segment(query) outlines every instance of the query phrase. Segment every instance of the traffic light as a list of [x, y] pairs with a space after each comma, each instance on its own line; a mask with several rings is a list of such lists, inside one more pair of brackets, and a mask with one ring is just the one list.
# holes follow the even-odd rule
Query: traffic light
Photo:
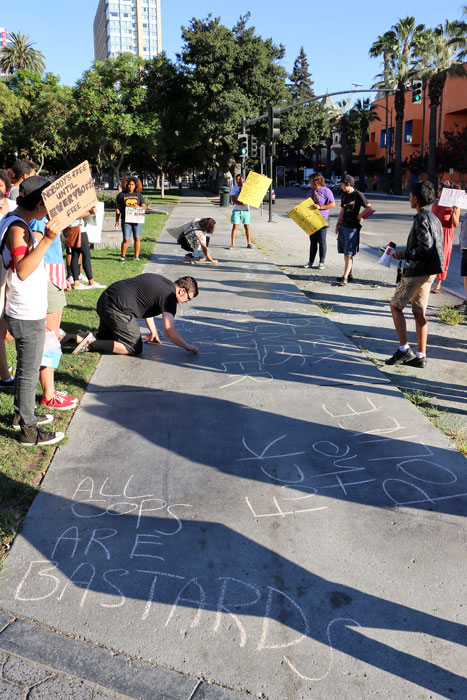
[[280, 134], [280, 108], [274, 107], [273, 108], [272, 103], [269, 107], [268, 119], [269, 123], [269, 135], [270, 141], [279, 138]]
[[256, 136], [251, 136], [250, 149], [250, 154], [252, 158], [257, 158], [258, 154], [258, 140]]
[[414, 80], [412, 83], [412, 103], [420, 103], [422, 99], [422, 81], [420, 80]]
[[248, 154], [248, 135], [244, 133], [242, 134], [238, 134], [238, 155], [241, 157], [246, 157]]

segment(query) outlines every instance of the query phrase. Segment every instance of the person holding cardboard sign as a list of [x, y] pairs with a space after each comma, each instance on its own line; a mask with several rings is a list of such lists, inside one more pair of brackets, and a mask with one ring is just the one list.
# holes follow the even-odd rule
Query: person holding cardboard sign
[[[435, 286], [432, 290], [434, 294], [439, 293], [442, 281], [446, 279], [452, 251], [454, 229], [459, 225], [460, 217], [460, 209], [456, 206], [440, 206], [439, 198], [432, 204], [432, 211], [440, 221], [442, 225], [444, 241], [443, 246], [443, 272], [437, 274]], [[440, 185], [438, 194], [441, 195], [444, 188], [453, 189], [461, 189], [458, 185], [452, 184], [447, 180]]]
[[125, 263], [127, 249], [132, 235], [134, 240], [135, 259], [139, 261], [140, 247], [140, 240], [143, 223], [131, 222], [127, 221], [127, 213], [137, 208], [145, 210], [146, 204], [143, 195], [141, 194], [142, 184], [138, 177], [133, 177], [123, 178], [122, 191], [117, 195], [116, 204], [116, 212], [115, 227], [117, 230], [121, 218], [121, 224], [123, 239], [121, 246], [121, 254], [120, 261]]
[[335, 206], [335, 200], [332, 192], [325, 184], [325, 180], [322, 174], [316, 173], [310, 176], [309, 180], [311, 189], [308, 195], [313, 201], [314, 208], [318, 210], [326, 221], [327, 224], [310, 236], [310, 243], [309, 260], [304, 268], [313, 268], [315, 258], [319, 248], [319, 260], [318, 269], [324, 269], [324, 265], [327, 249], [327, 244], [326, 240], [329, 215], [329, 210]]
[[232, 186], [230, 195], [233, 208], [231, 218], [231, 223], [233, 224], [231, 234], [231, 243], [230, 248], [234, 249], [235, 240], [239, 224], [241, 223], [244, 225], [245, 233], [247, 240], [247, 248], [252, 248], [250, 230], [250, 208], [248, 204], [245, 204], [238, 199], [238, 196], [243, 186], [244, 180], [242, 175], [238, 174], [235, 179], [235, 185]]

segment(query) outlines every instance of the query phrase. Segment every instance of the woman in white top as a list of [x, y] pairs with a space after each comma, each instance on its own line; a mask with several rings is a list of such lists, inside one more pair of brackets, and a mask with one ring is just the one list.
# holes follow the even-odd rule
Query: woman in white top
[[51, 182], [44, 177], [34, 176], [21, 182], [17, 208], [0, 220], [0, 248], [4, 267], [8, 268], [5, 317], [8, 329], [15, 339], [17, 362], [15, 386], [13, 427], [20, 429], [20, 443], [28, 446], [53, 444], [62, 439], [65, 434], [43, 431], [37, 426], [52, 421], [52, 416], [38, 416], [35, 412], [35, 394], [44, 345], [45, 333], [45, 320], [47, 309], [47, 279], [43, 258], [51, 243], [60, 233], [60, 225], [56, 218], [50, 220], [46, 226], [44, 236], [38, 243], [28, 225], [33, 218], [40, 219], [47, 214], [42, 197], [42, 192]]

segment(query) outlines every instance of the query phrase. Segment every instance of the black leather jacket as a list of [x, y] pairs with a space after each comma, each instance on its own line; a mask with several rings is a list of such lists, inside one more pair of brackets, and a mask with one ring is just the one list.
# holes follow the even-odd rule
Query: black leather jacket
[[412, 227], [408, 236], [406, 249], [402, 251], [402, 257], [405, 261], [403, 276], [408, 277], [438, 274], [443, 271], [443, 251], [444, 239], [441, 221], [430, 211], [423, 207], [415, 216]]

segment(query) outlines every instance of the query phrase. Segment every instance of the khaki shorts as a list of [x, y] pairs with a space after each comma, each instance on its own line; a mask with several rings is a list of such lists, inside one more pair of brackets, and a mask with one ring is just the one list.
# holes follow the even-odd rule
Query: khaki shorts
[[402, 277], [397, 286], [395, 292], [391, 301], [391, 305], [402, 311], [410, 300], [413, 312], [425, 313], [427, 307], [430, 290], [435, 275], [423, 275], [425, 276], [406, 277]]
[[62, 310], [66, 305], [66, 298], [64, 290], [58, 289], [55, 285], [48, 281], [47, 299], [48, 303], [47, 313], [54, 313]]

